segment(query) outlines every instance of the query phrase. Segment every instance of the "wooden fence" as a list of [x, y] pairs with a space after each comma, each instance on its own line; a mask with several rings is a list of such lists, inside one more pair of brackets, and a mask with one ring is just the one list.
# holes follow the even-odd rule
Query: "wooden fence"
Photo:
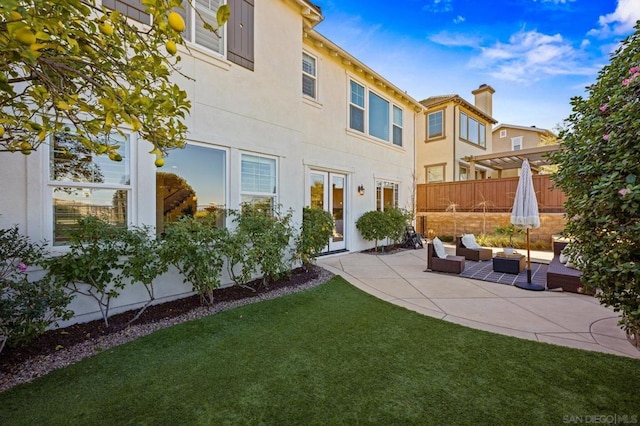
[[[519, 177], [507, 178], [425, 184], [417, 184], [417, 212], [442, 212], [455, 210], [461, 212], [509, 212], [512, 208]], [[549, 175], [534, 175], [533, 180], [540, 213], [560, 213], [564, 212], [563, 204], [567, 199], [564, 193], [559, 189], [555, 189]]]

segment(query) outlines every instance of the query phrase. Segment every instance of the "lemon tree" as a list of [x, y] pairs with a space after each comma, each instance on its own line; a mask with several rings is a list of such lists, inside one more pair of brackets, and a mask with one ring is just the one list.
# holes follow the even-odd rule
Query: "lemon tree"
[[[48, 135], [65, 130], [66, 125], [76, 128], [78, 141], [92, 152], [118, 161], [117, 147], [104, 142], [110, 133], [124, 128], [138, 132], [139, 137], [153, 144], [152, 152], [159, 156], [165, 156], [168, 150], [184, 146], [186, 130], [184, 119], [190, 108], [190, 103], [184, 90], [170, 80], [171, 73], [179, 72], [176, 66], [179, 61], [178, 45], [184, 44], [181, 34], [186, 24], [176, 11], [183, 7], [181, 0], [142, 0], [151, 18], [150, 25], [129, 21], [122, 13], [102, 7], [93, 0], [3, 0], [0, 4], [0, 151], [29, 154], [48, 140]], [[227, 5], [220, 7], [215, 26], [208, 22], [206, 27], [215, 32], [230, 17]]]

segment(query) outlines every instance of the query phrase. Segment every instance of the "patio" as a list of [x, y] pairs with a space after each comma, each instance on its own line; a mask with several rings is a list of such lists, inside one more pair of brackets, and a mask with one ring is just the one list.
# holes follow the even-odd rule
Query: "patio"
[[[640, 353], [627, 342], [624, 332], [617, 325], [618, 315], [610, 309], [600, 305], [598, 300], [589, 296], [563, 292], [550, 291], [534, 292], [520, 289], [510, 285], [484, 281], [454, 275], [426, 272], [426, 249], [404, 251], [389, 255], [375, 255], [356, 253], [319, 258], [318, 264], [336, 274], [343, 276], [348, 282], [366, 292], [381, 299], [423, 314], [473, 328], [536, 341], [640, 359]], [[531, 251], [532, 261], [549, 261], [553, 255], [549, 252]], [[447, 252], [452, 255], [455, 250], [453, 246], [446, 246]]]

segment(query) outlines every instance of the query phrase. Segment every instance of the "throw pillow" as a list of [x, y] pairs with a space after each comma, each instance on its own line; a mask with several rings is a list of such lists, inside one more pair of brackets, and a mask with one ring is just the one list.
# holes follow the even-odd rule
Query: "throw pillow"
[[562, 251], [559, 256], [559, 260], [561, 264], [566, 264], [568, 260], [568, 258]]
[[467, 248], [472, 249], [476, 249], [480, 248], [480, 247], [475, 240], [475, 238], [473, 234], [464, 234], [462, 237], [462, 244]]
[[435, 237], [432, 242], [433, 245], [437, 256], [440, 258], [444, 258], [443, 259], [447, 257], [446, 253], [445, 248], [441, 240], [437, 237]]

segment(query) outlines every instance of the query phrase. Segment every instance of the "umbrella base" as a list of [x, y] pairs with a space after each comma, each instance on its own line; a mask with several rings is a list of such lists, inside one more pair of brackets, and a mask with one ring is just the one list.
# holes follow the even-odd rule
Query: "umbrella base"
[[522, 289], [534, 291], [543, 291], [545, 290], [545, 286], [540, 284], [521, 282], [517, 282], [513, 285], [515, 286]]

